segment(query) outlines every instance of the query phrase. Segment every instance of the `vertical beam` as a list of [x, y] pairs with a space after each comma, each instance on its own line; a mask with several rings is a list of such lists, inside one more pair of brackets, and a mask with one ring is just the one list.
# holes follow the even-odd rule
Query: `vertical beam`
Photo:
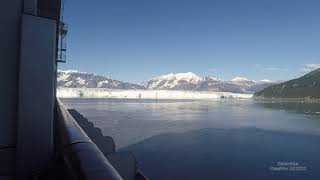
[[20, 21], [22, 9], [22, 0], [11, 0], [9, 1], [2, 1], [0, 16], [1, 27], [0, 30], [0, 80], [1, 84], [0, 93], [0, 179], [9, 179], [15, 175], [16, 145], [16, 133], [18, 90], [19, 45], [20, 41]]
[[18, 117], [17, 159], [17, 179], [25, 179], [41, 171], [49, 165], [53, 154], [53, 127], [54, 105], [55, 58], [56, 36], [56, 21], [28, 15], [23, 15], [22, 20], [20, 56], [19, 92]]
[[20, 0], [11, 0], [2, 5], [0, 13], [1, 28], [0, 29], [0, 80], [1, 84], [0, 93], [0, 148], [13, 147], [16, 145], [16, 123], [17, 117], [16, 117], [18, 94], [18, 83], [19, 49], [19, 45], [20, 41], [19, 36], [20, 31], [19, 26], [20, 26], [21, 8], [21, 4]]

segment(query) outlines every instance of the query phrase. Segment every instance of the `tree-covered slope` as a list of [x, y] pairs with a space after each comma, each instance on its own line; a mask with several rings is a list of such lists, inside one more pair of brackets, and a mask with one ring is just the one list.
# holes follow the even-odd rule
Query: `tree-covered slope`
[[255, 97], [276, 98], [320, 98], [320, 69], [311, 72], [297, 79], [295, 79], [279, 84], [271, 86], [259, 92], [255, 93]]

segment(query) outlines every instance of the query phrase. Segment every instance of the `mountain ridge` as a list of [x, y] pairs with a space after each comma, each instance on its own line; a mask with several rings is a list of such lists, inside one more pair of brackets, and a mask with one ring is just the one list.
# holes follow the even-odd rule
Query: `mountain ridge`
[[68, 70], [64, 71], [60, 70], [57, 73], [57, 86], [59, 87], [72, 88], [100, 88], [121, 89], [144, 89], [144, 87], [137, 84], [127, 82], [123, 82], [118, 80], [111, 79], [110, 77], [103, 76], [85, 72], [81, 72], [76, 70]]
[[248, 79], [243, 77], [237, 77], [231, 80], [224, 80], [217, 78], [209, 76], [201, 77], [194, 74], [194, 73], [189, 72], [187, 73], [178, 73], [174, 74], [172, 73], [155, 77], [150, 80], [143, 82], [143, 86], [147, 89], [174, 90], [183, 90], [206, 91], [219, 91], [239, 93], [253, 93], [263, 89], [271, 85], [276, 84], [268, 80], [257, 81]]
[[260, 98], [311, 98], [315, 98], [319, 99], [320, 97], [320, 69], [317, 69], [300, 77], [300, 78], [293, 79], [279, 84], [271, 86], [261, 91], [255, 93], [253, 97]]
[[141, 84], [137, 84], [115, 80], [109, 77], [98, 75], [92, 73], [82, 72], [75, 70], [58, 70], [58, 76], [57, 81], [58, 87], [71, 88], [99, 88], [122, 89], [138, 89], [161, 90], [180, 90], [203, 91], [228, 92], [241, 93], [253, 93], [263, 89], [264, 88], [274, 84], [275, 83], [268, 80], [264, 80], [258, 81], [252, 80], [242, 77], [236, 77], [231, 80], [224, 80], [217, 78], [209, 76], [201, 77], [191, 72], [183, 73], [171, 73], [154, 77], [147, 81], [142, 82]]

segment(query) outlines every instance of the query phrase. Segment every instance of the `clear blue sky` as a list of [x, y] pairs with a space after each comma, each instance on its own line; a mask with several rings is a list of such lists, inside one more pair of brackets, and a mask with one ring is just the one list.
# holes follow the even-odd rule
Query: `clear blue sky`
[[67, 0], [65, 7], [65, 21], [69, 24], [67, 64], [60, 65], [59, 69], [73, 69], [105, 75], [121, 80], [132, 82], [140, 82], [155, 76], [172, 72], [193, 72], [202, 76], [211, 76], [226, 79], [230, 79], [237, 75], [257, 80], [261, 79], [282, 80], [290, 79], [306, 73], [309, 68], [315, 67], [320, 64], [320, 0], [314, 0], [89, 0]]

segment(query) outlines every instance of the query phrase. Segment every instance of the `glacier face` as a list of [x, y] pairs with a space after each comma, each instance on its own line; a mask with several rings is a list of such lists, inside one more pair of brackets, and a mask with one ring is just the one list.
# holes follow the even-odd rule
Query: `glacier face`
[[202, 99], [206, 100], [215, 99], [226, 98], [243, 99], [247, 99], [252, 98], [252, 94], [235, 93], [225, 92], [201, 91], [194, 91], [162, 90], [147, 90], [137, 89], [131, 90], [117, 89], [95, 88], [57, 88], [57, 96], [60, 98], [79, 98], [83, 97], [84, 98], [110, 98], [133, 99]]

